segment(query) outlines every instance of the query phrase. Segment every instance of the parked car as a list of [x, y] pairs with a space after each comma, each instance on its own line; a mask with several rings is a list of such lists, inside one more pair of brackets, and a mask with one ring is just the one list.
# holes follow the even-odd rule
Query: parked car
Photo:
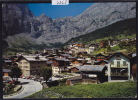
[[4, 80], [3, 83], [8, 83], [12, 80]]
[[22, 78], [25, 79], [27, 78], [23, 76]]
[[62, 78], [64, 77], [60, 75], [56, 75], [54, 77], [58, 78]]
[[26, 79], [30, 79], [31, 77], [32, 76], [28, 76], [27, 78], [26, 76]]
[[8, 83], [13, 84], [15, 83], [15, 80], [13, 80]]
[[23, 78], [24, 76], [25, 75], [21, 75], [20, 78]]

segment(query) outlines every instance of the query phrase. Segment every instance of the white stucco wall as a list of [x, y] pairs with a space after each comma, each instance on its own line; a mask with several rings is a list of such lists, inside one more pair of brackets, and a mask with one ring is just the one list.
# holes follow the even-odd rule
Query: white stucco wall
[[[116, 56], [111, 57], [108, 61], [108, 81], [111, 81], [111, 67], [117, 67], [117, 61], [120, 61], [120, 67], [122, 68], [126, 68], [126, 66], [123, 66], [123, 61], [126, 61], [126, 63], [128, 70], [128, 80], [130, 80], [130, 60], [126, 57], [122, 55], [120, 55], [121, 59], [119, 60], [116, 59]], [[115, 62], [114, 63], [115, 66], [111, 66], [111, 62]]]

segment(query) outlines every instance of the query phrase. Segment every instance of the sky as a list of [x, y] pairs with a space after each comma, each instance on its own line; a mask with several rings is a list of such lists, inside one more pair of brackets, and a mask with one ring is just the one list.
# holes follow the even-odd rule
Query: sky
[[73, 16], [74, 17], [80, 14], [93, 4], [94, 3], [71, 3], [68, 5], [53, 5], [50, 3], [31, 3], [27, 5], [29, 6], [29, 7], [32, 12], [35, 16], [39, 16], [43, 13], [47, 16], [52, 17], [50, 18], [55, 19], [61, 17]]

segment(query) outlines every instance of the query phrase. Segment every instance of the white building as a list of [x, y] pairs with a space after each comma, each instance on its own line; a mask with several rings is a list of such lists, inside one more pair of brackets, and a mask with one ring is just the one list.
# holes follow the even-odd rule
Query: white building
[[114, 53], [113, 55], [108, 58], [108, 81], [117, 80], [130, 80], [130, 58], [122, 53]]

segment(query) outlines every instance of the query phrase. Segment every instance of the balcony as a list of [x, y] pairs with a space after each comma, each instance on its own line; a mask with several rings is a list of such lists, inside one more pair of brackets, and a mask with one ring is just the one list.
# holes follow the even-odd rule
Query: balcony
[[123, 76], [127, 77], [128, 75], [128, 73], [117, 73], [113, 72], [112, 71], [111, 76]]
[[111, 68], [128, 68], [128, 65], [121, 65], [113, 64], [115, 65], [110, 65]]

